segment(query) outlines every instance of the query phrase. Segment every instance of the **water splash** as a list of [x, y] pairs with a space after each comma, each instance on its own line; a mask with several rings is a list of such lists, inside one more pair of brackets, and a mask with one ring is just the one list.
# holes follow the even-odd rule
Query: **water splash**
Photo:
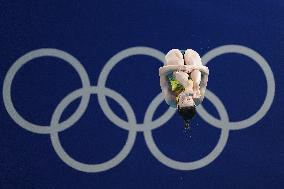
[[[183, 132], [186, 138], [188, 139], [192, 138], [192, 134], [193, 134], [194, 127], [198, 127], [199, 125], [198, 123], [194, 123], [194, 125], [188, 121], [185, 121], [184, 124], [185, 124], [183, 130]], [[193, 129], [192, 127], [193, 125]]]
[[186, 138], [188, 139], [192, 137], [191, 134], [191, 128], [189, 127], [184, 127], [183, 132]]

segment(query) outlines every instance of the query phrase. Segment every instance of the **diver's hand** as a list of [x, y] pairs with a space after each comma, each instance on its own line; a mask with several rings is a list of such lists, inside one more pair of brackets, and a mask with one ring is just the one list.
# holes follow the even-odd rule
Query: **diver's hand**
[[179, 71], [182, 71], [187, 73], [191, 73], [192, 72], [194, 68], [193, 65], [182, 65], [179, 67]]
[[208, 67], [204, 66], [201, 66], [200, 71], [207, 75], [209, 75], [209, 71]]
[[178, 70], [178, 71], [185, 72], [186, 70], [186, 66], [184, 65], [179, 65]]
[[194, 69], [195, 68], [191, 65], [186, 65], [186, 70], [184, 71], [188, 73], [188, 74], [192, 72]]
[[194, 69], [198, 70], [204, 74], [209, 75], [209, 71], [208, 67], [201, 65], [193, 65], [193, 69]]

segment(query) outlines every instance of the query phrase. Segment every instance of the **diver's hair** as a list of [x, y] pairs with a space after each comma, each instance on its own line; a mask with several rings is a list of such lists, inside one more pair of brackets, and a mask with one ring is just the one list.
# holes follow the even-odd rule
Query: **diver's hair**
[[196, 106], [194, 105], [195, 106], [181, 107], [178, 106], [178, 112], [180, 115], [184, 120], [184, 121], [188, 122], [190, 120], [195, 116], [196, 112]]

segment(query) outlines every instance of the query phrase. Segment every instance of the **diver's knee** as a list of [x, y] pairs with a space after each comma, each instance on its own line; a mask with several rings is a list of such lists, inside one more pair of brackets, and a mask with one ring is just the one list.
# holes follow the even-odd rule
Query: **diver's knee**
[[197, 65], [201, 64], [202, 66], [201, 59], [198, 53], [192, 49], [187, 49], [185, 52], [184, 56], [185, 62], [188, 65], [194, 65], [199, 64]]
[[179, 50], [177, 49], [173, 49], [171, 50], [166, 54], [165, 59], [165, 65], [175, 65], [180, 64], [178, 65], [183, 65], [183, 56]]

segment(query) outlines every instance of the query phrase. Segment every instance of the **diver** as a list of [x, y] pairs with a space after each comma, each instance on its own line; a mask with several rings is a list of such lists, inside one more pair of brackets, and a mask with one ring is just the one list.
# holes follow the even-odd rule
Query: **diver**
[[209, 71], [208, 67], [202, 65], [201, 59], [198, 53], [191, 49], [184, 50], [172, 49], [166, 54], [165, 59], [165, 65], [159, 68], [160, 84], [166, 103], [172, 107], [177, 108], [178, 112], [183, 119], [185, 124], [185, 128], [189, 128], [190, 124], [189, 125], [190, 121], [196, 113], [196, 107], [203, 101], [205, 92], [207, 86]]

